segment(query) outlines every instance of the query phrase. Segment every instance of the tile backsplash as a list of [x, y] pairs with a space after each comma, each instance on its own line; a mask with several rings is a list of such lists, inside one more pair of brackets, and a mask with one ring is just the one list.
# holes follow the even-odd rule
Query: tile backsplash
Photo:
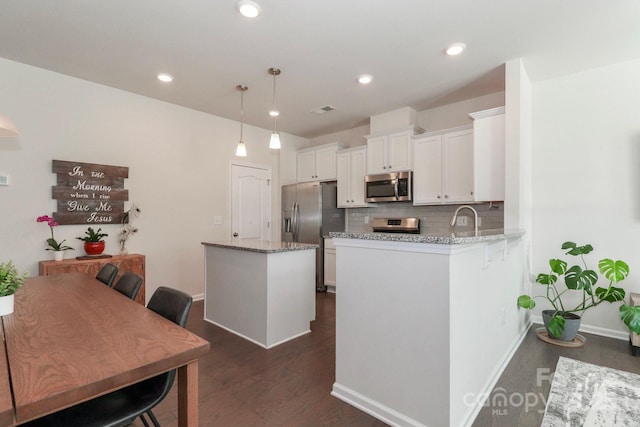
[[[368, 221], [376, 217], [394, 218], [409, 217], [415, 217], [420, 218], [420, 224], [421, 234], [440, 233], [447, 233], [451, 231], [449, 223], [455, 211], [460, 205], [413, 206], [410, 202], [396, 202], [392, 203], [378, 203], [376, 207], [346, 209], [346, 230], [350, 232], [371, 232], [371, 226]], [[480, 219], [479, 230], [496, 229], [502, 229], [504, 225], [504, 215], [503, 202], [491, 202], [493, 203], [474, 204], [470, 205], [477, 211]], [[467, 209], [463, 209], [458, 216], [467, 216], [467, 226], [456, 226], [455, 231], [473, 231], [473, 213]]]

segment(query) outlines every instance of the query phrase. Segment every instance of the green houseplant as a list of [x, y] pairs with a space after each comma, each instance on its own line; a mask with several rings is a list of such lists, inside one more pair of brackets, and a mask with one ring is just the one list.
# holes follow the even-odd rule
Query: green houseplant
[[103, 238], [109, 235], [101, 232], [103, 231], [99, 227], [97, 231], [92, 228], [93, 227], [89, 227], [85, 232], [85, 236], [81, 237], [77, 237], [78, 240], [84, 241], [84, 248], [87, 255], [100, 255], [104, 251], [105, 245]]
[[21, 275], [11, 261], [0, 264], [0, 315], [5, 315], [13, 312], [14, 300], [14, 294], [20, 287], [28, 276], [27, 272]]
[[[546, 287], [545, 295], [536, 296], [522, 295], [518, 298], [518, 306], [527, 309], [533, 309], [536, 305], [534, 298], [544, 298], [552, 305], [552, 310], [547, 311], [548, 321], [546, 326], [550, 336], [554, 338], [561, 338], [565, 329], [566, 320], [576, 316], [580, 318], [585, 311], [598, 305], [605, 301], [611, 303], [623, 300], [619, 310], [621, 319], [630, 330], [640, 334], [640, 307], [629, 306], [624, 301], [626, 293], [623, 289], [614, 285], [624, 280], [629, 275], [629, 267], [624, 261], [608, 259], [601, 259], [598, 264], [599, 273], [610, 282], [607, 287], [596, 287], [599, 277], [598, 272], [589, 268], [584, 257], [594, 249], [590, 244], [579, 246], [572, 242], [564, 242], [561, 248], [568, 255], [579, 257], [582, 265], [578, 264], [569, 266], [567, 262], [561, 259], [549, 259], [550, 272], [537, 274], [536, 282]], [[568, 306], [563, 297], [572, 293], [580, 295], [579, 302], [574, 306]], [[564, 284], [564, 289], [559, 286], [560, 278]], [[573, 337], [563, 337], [563, 339], [572, 341]]]

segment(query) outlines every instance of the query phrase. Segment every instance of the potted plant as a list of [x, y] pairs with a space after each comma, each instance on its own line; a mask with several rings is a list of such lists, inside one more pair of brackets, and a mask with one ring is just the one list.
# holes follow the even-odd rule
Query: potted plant
[[[592, 245], [577, 246], [574, 242], [564, 242], [561, 248], [569, 255], [579, 257], [584, 268], [578, 264], [569, 267], [566, 261], [559, 259], [549, 259], [550, 272], [538, 274], [536, 282], [546, 287], [545, 295], [536, 296], [522, 295], [518, 298], [518, 306], [527, 309], [532, 309], [536, 306], [534, 298], [545, 298], [551, 305], [553, 309], [543, 310], [543, 320], [550, 337], [566, 341], [572, 341], [575, 337], [579, 327], [582, 315], [585, 311], [598, 305], [605, 301], [611, 303], [623, 300], [619, 310], [621, 319], [629, 329], [640, 334], [640, 307], [630, 306], [624, 303], [625, 293], [624, 289], [614, 286], [626, 278], [629, 273], [629, 267], [624, 261], [608, 259], [601, 259], [598, 264], [598, 270], [609, 282], [608, 287], [596, 287], [599, 278], [599, 274], [587, 266], [584, 256], [590, 253], [593, 249]], [[563, 299], [564, 295], [579, 294], [579, 302], [574, 306], [569, 306]], [[558, 285], [559, 278], [563, 281], [566, 289], [560, 289]]]
[[45, 240], [50, 247], [45, 250], [50, 250], [54, 252], [54, 261], [62, 261], [64, 257], [64, 250], [75, 250], [72, 247], [64, 245], [65, 240], [60, 241], [62, 242], [57, 242], [54, 237], [54, 227], [59, 225], [53, 218], [47, 215], [37, 217], [37, 222], [46, 222], [50, 228], [51, 234], [51, 238]]
[[84, 241], [84, 248], [87, 255], [99, 255], [103, 253], [105, 247], [105, 243], [103, 238], [109, 235], [105, 233], [102, 233], [100, 227], [96, 232], [92, 227], [88, 227], [84, 237], [77, 237], [78, 240]]
[[0, 264], [0, 315], [5, 315], [13, 312], [14, 302], [14, 294], [20, 286], [21, 286], [28, 275], [27, 273], [20, 275], [17, 269], [13, 264], [11, 260], [9, 262]]

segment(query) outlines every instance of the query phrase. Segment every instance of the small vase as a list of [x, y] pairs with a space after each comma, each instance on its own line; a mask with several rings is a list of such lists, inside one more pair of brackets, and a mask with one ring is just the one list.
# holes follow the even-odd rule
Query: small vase
[[2, 316], [13, 313], [14, 309], [14, 296], [12, 293], [11, 295], [5, 296], [0, 297], [0, 316]]
[[64, 251], [53, 251], [54, 256], [54, 260], [57, 261], [62, 261], [64, 258]]

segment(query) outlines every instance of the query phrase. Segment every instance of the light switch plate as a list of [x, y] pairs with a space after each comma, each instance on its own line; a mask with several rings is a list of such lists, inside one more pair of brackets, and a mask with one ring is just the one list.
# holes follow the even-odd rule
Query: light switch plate
[[9, 184], [9, 176], [7, 175], [0, 175], [0, 185], [4, 186], [8, 186]]

